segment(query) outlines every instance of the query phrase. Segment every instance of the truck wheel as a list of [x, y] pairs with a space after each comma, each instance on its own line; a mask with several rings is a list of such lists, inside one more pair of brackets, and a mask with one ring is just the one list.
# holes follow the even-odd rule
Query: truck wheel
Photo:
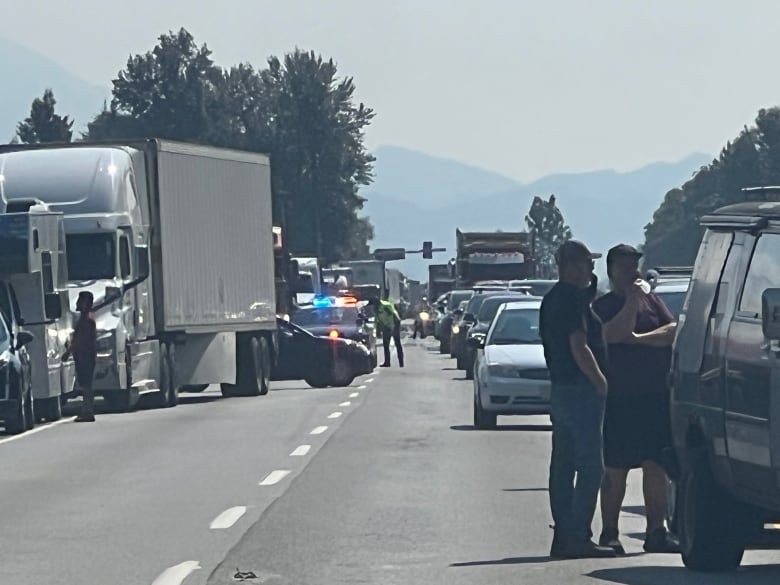
[[176, 369], [175, 348], [172, 346], [168, 346], [168, 370], [169, 374], [168, 389], [168, 396], [166, 406], [170, 408], [178, 405], [179, 401], [179, 387], [177, 381]]
[[104, 400], [106, 401], [109, 411], [116, 413], [123, 413], [131, 411], [135, 406], [137, 402], [137, 393], [132, 389], [122, 389], [104, 393]]
[[267, 395], [270, 389], [270, 379], [272, 366], [271, 361], [271, 355], [267, 339], [263, 337], [257, 338], [260, 355], [260, 364], [261, 368], [260, 377], [261, 378], [260, 395]]
[[676, 503], [683, 508], [679, 511], [680, 525], [680, 541], [683, 562], [687, 568], [699, 571], [727, 571], [736, 569], [741, 563], [747, 541], [747, 527], [751, 513], [718, 487], [710, 471], [704, 454], [697, 453], [684, 471], [679, 492], [682, 500]]
[[170, 391], [171, 383], [171, 376], [170, 363], [167, 346], [163, 345], [160, 351], [160, 367], [158, 383], [160, 388], [155, 392], [151, 398], [151, 405], [155, 408], [164, 408], [169, 406]]
[[49, 422], [54, 422], [61, 419], [62, 415], [62, 405], [61, 398], [58, 396], [48, 398], [35, 401], [35, 412], [38, 422], [48, 421]]
[[679, 534], [679, 519], [681, 506], [677, 504], [680, 500], [679, 491], [679, 484], [671, 479], [667, 479], [667, 484], [666, 488], [667, 498], [666, 521], [668, 529], [672, 534], [677, 535]]

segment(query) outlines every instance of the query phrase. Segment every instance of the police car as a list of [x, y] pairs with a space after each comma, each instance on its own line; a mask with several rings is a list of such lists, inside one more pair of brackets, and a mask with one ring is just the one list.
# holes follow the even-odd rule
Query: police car
[[291, 316], [291, 322], [315, 336], [350, 340], [363, 345], [367, 348], [371, 356], [371, 366], [376, 368], [377, 360], [377, 351], [375, 335], [368, 316], [364, 310], [367, 301], [360, 301], [356, 296], [347, 295], [335, 297], [323, 296], [315, 297], [310, 305], [299, 308]]

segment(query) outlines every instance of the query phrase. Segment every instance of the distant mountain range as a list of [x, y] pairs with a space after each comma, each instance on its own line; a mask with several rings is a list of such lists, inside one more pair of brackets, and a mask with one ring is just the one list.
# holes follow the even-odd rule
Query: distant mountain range
[[86, 125], [102, 108], [104, 101], [110, 97], [110, 90], [108, 84], [105, 88], [85, 82], [47, 57], [0, 37], [0, 77], [3, 81], [3, 87], [0, 93], [0, 143], [8, 142], [14, 136], [17, 123], [29, 115], [31, 103], [37, 97], [41, 97], [46, 88], [51, 88], [57, 100], [58, 113], [71, 116], [75, 121], [74, 130], [84, 129]]
[[[617, 242], [640, 244], [643, 240], [643, 229], [669, 189], [681, 184], [703, 165], [711, 161], [712, 156], [696, 153], [676, 162], [657, 162], [629, 172], [602, 170], [583, 173], [552, 174], [528, 184], [524, 184], [487, 170], [393, 146], [387, 146], [376, 149], [376, 181], [361, 193], [368, 199], [364, 210], [375, 226], [374, 247], [402, 247], [419, 250], [422, 240], [432, 240], [435, 246], [447, 247], [447, 253], [438, 254], [434, 260], [444, 262], [454, 256], [455, 230], [525, 230], [524, 218], [535, 195], [546, 197], [555, 193], [560, 208], [575, 237], [584, 241], [594, 250], [605, 251]], [[409, 277], [427, 280], [427, 264], [418, 256], [397, 264]]]
[[[582, 239], [595, 249], [603, 251], [616, 242], [640, 243], [643, 239], [643, 229], [669, 189], [684, 182], [702, 165], [712, 160], [709, 155], [695, 153], [680, 161], [654, 163], [633, 171], [621, 173], [611, 170], [551, 175], [527, 184], [489, 170], [395, 146], [383, 146], [376, 150], [375, 182], [361, 193], [368, 199], [364, 212], [372, 218], [376, 235], [373, 247], [404, 247], [418, 249], [424, 239], [449, 250], [436, 256], [435, 261], [445, 261], [454, 255], [454, 232], [457, 227], [465, 230], [524, 229], [524, 219], [534, 195], [548, 196], [553, 192], [576, 237]], [[82, 130], [110, 96], [109, 84], [103, 87], [86, 82], [48, 58], [0, 37], [0, 79], [4, 80], [0, 100], [0, 143], [9, 141], [15, 133], [16, 124], [27, 116], [33, 99], [42, 95], [45, 88], [52, 88], [58, 103], [59, 113], [76, 119], [75, 129]], [[410, 277], [427, 279], [427, 262], [418, 257], [398, 264]]]

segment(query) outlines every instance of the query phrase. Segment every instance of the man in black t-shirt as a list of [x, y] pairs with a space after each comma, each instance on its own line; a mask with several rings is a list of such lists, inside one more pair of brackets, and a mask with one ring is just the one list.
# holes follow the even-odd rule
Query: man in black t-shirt
[[594, 254], [581, 242], [570, 240], [561, 245], [556, 255], [559, 271], [559, 281], [543, 299], [540, 315], [540, 332], [551, 380], [551, 418], [553, 430], [549, 485], [550, 506], [555, 525], [551, 556], [567, 558], [590, 558], [615, 557], [613, 548], [597, 546], [592, 540], [591, 524], [604, 471], [603, 450], [603, 425], [607, 383], [604, 372], [606, 353], [600, 322], [589, 305], [595, 296], [597, 280], [593, 273], [594, 261], [601, 254]]

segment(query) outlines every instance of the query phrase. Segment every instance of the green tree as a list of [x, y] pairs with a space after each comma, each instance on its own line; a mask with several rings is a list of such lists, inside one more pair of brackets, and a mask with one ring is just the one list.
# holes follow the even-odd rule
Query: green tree
[[555, 195], [550, 195], [549, 199], [545, 200], [541, 197], [535, 196], [525, 220], [533, 239], [536, 259], [537, 274], [538, 278], [557, 278], [557, 266], [555, 260], [555, 252], [560, 245], [572, 237], [571, 229], [565, 222], [562, 214], [557, 204]]
[[113, 100], [88, 126], [88, 139], [147, 137], [161, 137], [271, 154], [275, 220], [283, 225], [290, 249], [300, 253], [315, 253], [330, 262], [366, 254], [373, 231], [367, 218], [358, 217], [365, 200], [357, 194], [361, 186], [371, 183], [373, 158], [364, 147], [364, 132], [375, 114], [371, 109], [354, 102], [355, 87], [352, 78], [339, 78], [335, 63], [312, 52], [296, 50], [281, 58], [269, 57], [266, 68], [259, 71], [244, 63], [225, 70], [213, 64], [208, 46], [198, 46], [187, 30], [161, 36], [157, 47], [144, 55], [132, 56], [113, 84]]
[[32, 103], [30, 115], [17, 125], [17, 131], [16, 135], [21, 142], [29, 144], [55, 142], [70, 142], [72, 138], [72, 131], [73, 121], [67, 116], [61, 116], [55, 112], [56, 101], [52, 89], [46, 89], [42, 98], [35, 98]]
[[698, 223], [702, 216], [722, 206], [742, 201], [745, 197], [741, 190], [746, 187], [777, 184], [780, 180], [780, 108], [760, 109], [753, 127], [744, 127], [737, 137], [725, 145], [718, 157], [698, 171], [693, 177], [680, 187], [670, 190], [645, 229], [645, 259], [648, 265], [689, 265], [694, 262], [703, 230]]

